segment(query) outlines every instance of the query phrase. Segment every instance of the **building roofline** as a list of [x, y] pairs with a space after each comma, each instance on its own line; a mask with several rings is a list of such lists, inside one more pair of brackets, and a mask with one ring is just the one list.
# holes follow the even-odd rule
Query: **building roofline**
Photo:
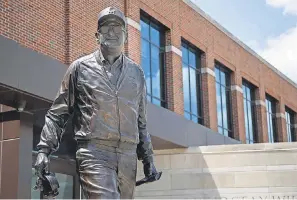
[[289, 82], [291, 84], [296, 88], [297, 88], [297, 83], [296, 83], [287, 76], [280, 71], [266, 60], [257, 53], [252, 49], [244, 43], [231, 33], [225, 28], [207, 14], [195, 4], [190, 0], [181, 0], [185, 3], [198, 13], [204, 18], [211, 23], [217, 28], [224, 33], [235, 42], [243, 48], [252, 55], [259, 59], [261, 62], [265, 64], [276, 73], [285, 80]]

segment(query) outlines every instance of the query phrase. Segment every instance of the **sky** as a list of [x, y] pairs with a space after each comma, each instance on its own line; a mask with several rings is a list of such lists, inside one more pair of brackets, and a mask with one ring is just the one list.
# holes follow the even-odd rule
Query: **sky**
[[190, 0], [193, 2], [212, 18], [219, 23], [240, 40], [250, 47], [262, 57], [288, 77], [296, 83], [297, 83], [297, 0]]

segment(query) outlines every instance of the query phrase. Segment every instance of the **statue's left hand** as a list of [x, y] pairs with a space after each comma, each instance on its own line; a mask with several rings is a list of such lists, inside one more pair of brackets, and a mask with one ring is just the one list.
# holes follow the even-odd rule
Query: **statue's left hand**
[[146, 177], [140, 180], [136, 181], [136, 186], [142, 185], [143, 184], [153, 182], [159, 180], [161, 178], [162, 172], [157, 172], [157, 171], [153, 162], [149, 162], [145, 163], [142, 164], [144, 164], [143, 167], [145, 176]]
[[143, 166], [144, 173], [145, 177], [148, 177], [152, 175], [157, 174], [157, 171], [153, 162], [148, 162], [147, 164], [146, 162]]

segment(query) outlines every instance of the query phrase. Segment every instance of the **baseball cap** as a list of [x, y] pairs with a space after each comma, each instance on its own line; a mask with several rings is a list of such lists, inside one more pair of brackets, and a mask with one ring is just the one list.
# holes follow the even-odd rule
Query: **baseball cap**
[[118, 22], [120, 22], [126, 29], [126, 23], [127, 25], [126, 18], [123, 12], [118, 9], [114, 7], [107, 7], [100, 12], [98, 16], [98, 25], [97, 29], [99, 29], [99, 27], [111, 17], [111, 16], [116, 18]]

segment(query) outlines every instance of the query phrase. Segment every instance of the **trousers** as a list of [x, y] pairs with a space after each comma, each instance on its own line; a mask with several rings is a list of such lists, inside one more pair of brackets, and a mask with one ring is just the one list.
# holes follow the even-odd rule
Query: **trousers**
[[86, 143], [78, 143], [77, 147], [76, 156], [77, 173], [78, 173], [83, 194], [86, 199], [133, 199], [136, 180], [137, 166], [137, 162], [136, 145], [121, 145], [118, 147], [109, 146], [92, 142], [88, 142]]

